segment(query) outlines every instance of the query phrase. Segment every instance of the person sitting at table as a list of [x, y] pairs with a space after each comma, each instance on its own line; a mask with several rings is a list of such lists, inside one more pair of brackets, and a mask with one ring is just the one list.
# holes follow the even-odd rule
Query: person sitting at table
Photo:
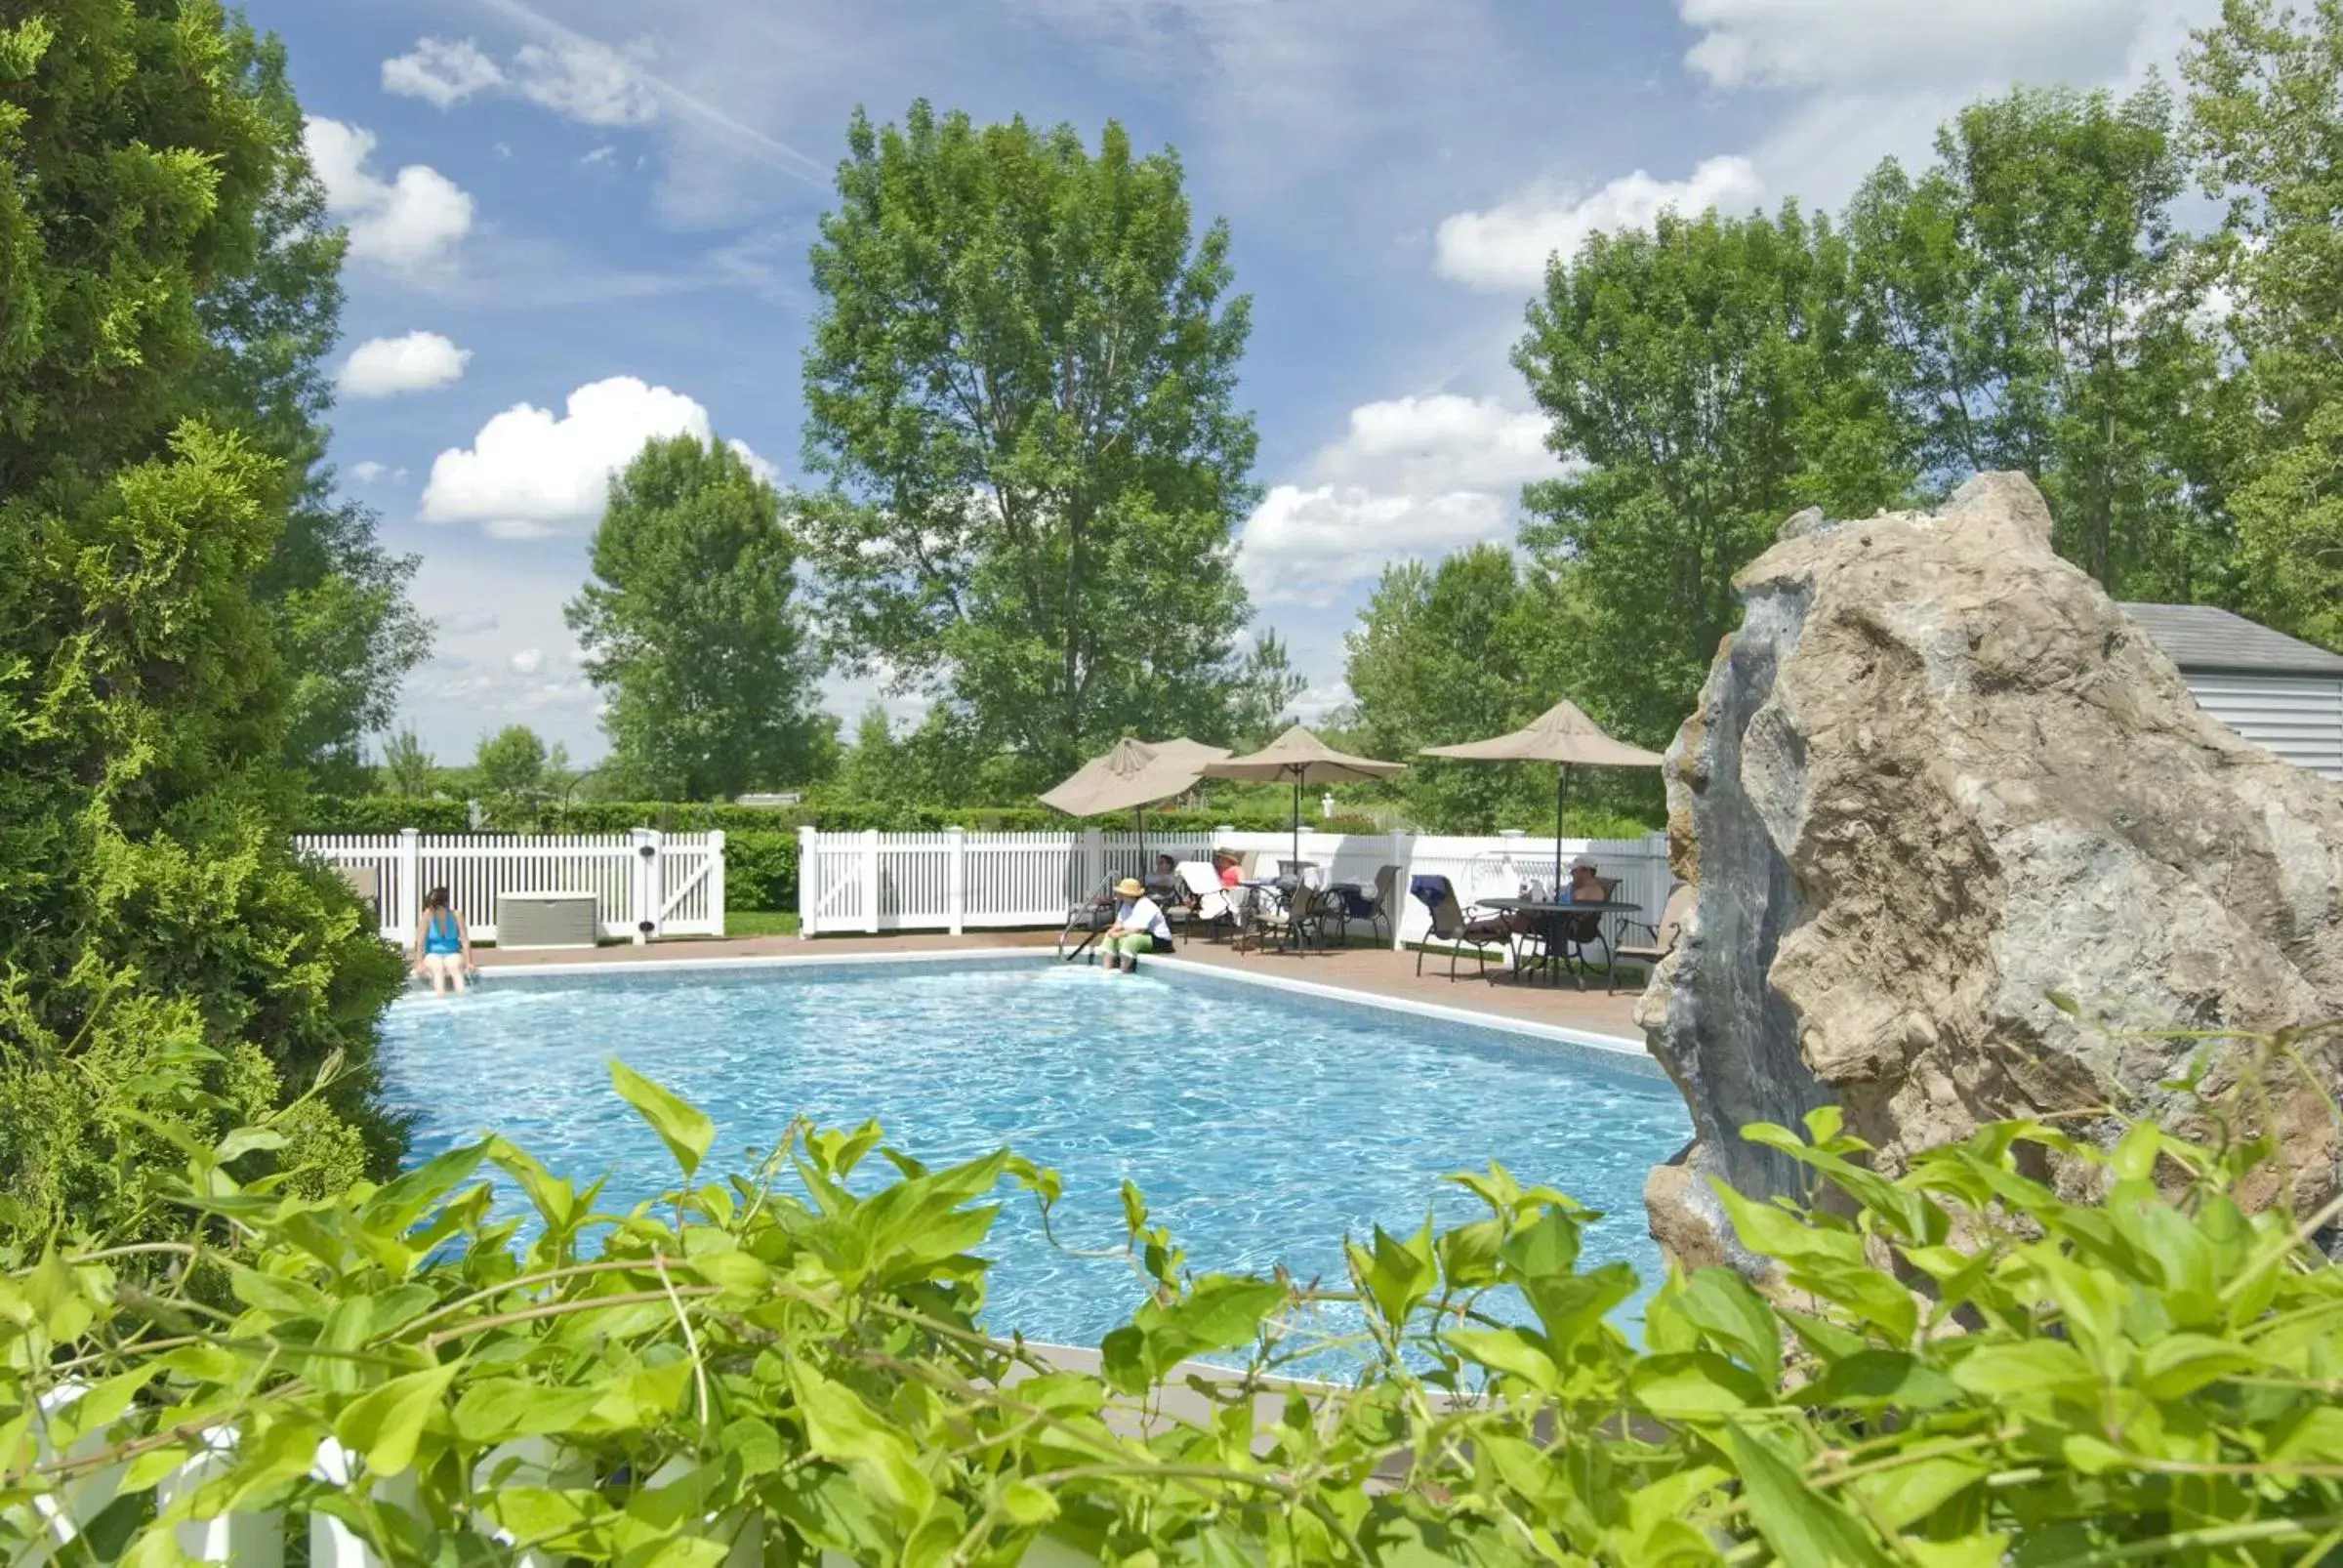
[[1126, 877], [1114, 889], [1121, 901], [1114, 922], [1106, 928], [1101, 943], [1107, 968], [1112, 971], [1135, 970], [1137, 958], [1142, 954], [1170, 953], [1173, 950], [1170, 925], [1163, 911], [1137, 879]]
[[1212, 862], [1224, 888], [1234, 888], [1243, 883], [1243, 874], [1238, 856], [1233, 851], [1223, 848], [1214, 850], [1212, 856]]
[[1596, 863], [1589, 855], [1580, 855], [1571, 862], [1569, 880], [1561, 900], [1570, 903], [1606, 902], [1606, 891], [1598, 876]]

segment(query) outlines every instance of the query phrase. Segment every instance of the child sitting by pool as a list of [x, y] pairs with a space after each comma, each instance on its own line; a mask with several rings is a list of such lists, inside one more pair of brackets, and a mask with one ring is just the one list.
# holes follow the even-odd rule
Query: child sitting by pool
[[452, 909], [448, 887], [438, 887], [427, 892], [415, 936], [414, 973], [430, 977], [434, 993], [445, 995], [451, 984], [456, 994], [463, 994], [473, 965], [468, 928]]
[[1116, 918], [1104, 933], [1101, 944], [1108, 970], [1118, 971], [1128, 968], [1135, 971], [1137, 957], [1144, 953], [1168, 953], [1173, 949], [1169, 922], [1163, 911], [1137, 879], [1127, 877], [1117, 884], [1115, 890], [1121, 900]]

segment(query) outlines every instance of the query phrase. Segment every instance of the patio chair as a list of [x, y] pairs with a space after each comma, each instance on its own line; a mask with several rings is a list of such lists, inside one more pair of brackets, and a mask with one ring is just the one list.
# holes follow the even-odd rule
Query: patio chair
[[1650, 933], [1650, 941], [1645, 943], [1623, 943], [1613, 950], [1610, 990], [1615, 995], [1618, 987], [1618, 960], [1633, 960], [1652, 968], [1670, 954], [1681, 939], [1683, 926], [1690, 915], [1697, 896], [1695, 887], [1678, 882], [1671, 888], [1657, 924], [1634, 921], [1623, 921], [1623, 931], [1640, 929]]
[[1339, 902], [1323, 885], [1319, 872], [1306, 873], [1282, 899], [1273, 890], [1259, 887], [1249, 889], [1250, 920], [1242, 924], [1258, 944], [1264, 936], [1291, 937], [1297, 950], [1309, 944], [1314, 935], [1319, 946], [1324, 947], [1326, 920], [1331, 912], [1339, 908]]
[[[1592, 945], [1601, 945], [1605, 954], [1606, 970], [1610, 968], [1615, 956], [1611, 950], [1610, 939], [1604, 928], [1602, 914], [1565, 915], [1558, 924], [1562, 949], [1559, 956], [1566, 966], [1575, 964], [1582, 972], [1592, 965], [1587, 950]], [[1622, 883], [1620, 879], [1596, 878], [1604, 902], [1614, 902]]]
[[1349, 926], [1363, 920], [1381, 940], [1388, 941], [1391, 925], [1397, 919], [1398, 880], [1403, 869], [1395, 864], [1385, 864], [1378, 869], [1371, 889], [1347, 888], [1338, 893], [1342, 906], [1340, 928], [1346, 945]]
[[1233, 929], [1237, 924], [1239, 901], [1229, 889], [1223, 887], [1215, 871], [1209, 863], [1185, 860], [1176, 866], [1175, 873], [1184, 895], [1179, 906], [1190, 919], [1208, 929], [1223, 927]]
[[1445, 878], [1438, 878], [1439, 898], [1427, 901], [1431, 912], [1431, 928], [1425, 942], [1418, 945], [1417, 974], [1420, 976], [1428, 941], [1437, 940], [1448, 943], [1451, 960], [1450, 979], [1455, 980], [1462, 943], [1473, 943], [1482, 977], [1486, 977], [1489, 942], [1508, 947], [1514, 932], [1510, 924], [1501, 913], [1491, 911], [1469, 916], [1459, 901], [1453, 885]]

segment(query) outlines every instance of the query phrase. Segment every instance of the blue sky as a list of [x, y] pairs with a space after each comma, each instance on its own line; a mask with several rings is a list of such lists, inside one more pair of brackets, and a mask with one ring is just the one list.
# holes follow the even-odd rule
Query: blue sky
[[[1508, 352], [1546, 254], [1595, 227], [1644, 222], [1663, 205], [1750, 207], [1790, 195], [1835, 207], [1879, 157], [1923, 158], [1935, 124], [1963, 101], [2021, 80], [2123, 86], [2169, 62], [2207, 0], [249, 0], [250, 17], [285, 38], [328, 193], [354, 233], [333, 454], [346, 489], [379, 509], [388, 544], [423, 557], [416, 598], [439, 626], [436, 657], [409, 681], [403, 712], [444, 761], [465, 760], [481, 732], [521, 721], [589, 761], [603, 744], [559, 609], [578, 586], [603, 479], [648, 434], [691, 429], [743, 443], [785, 483], [801, 471], [799, 367], [811, 307], [805, 257], [853, 107], [893, 119], [918, 96], [982, 117], [1126, 126], [1142, 146], [1177, 146], [1198, 215], [1231, 222], [1238, 282], [1255, 302], [1242, 394], [1258, 419], [1263, 506], [1244, 526], [1241, 559], [1261, 623], [1282, 632], [1311, 683], [1306, 712], [1340, 700], [1341, 635], [1384, 563], [1511, 534], [1519, 486], [1553, 467]], [[880, 694], [867, 682], [831, 681], [828, 704], [849, 719]]]

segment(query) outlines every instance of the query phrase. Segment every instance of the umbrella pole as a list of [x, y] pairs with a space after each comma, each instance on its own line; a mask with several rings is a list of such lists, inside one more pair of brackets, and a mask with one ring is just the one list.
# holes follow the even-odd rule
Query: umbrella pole
[[1144, 806], [1134, 807], [1134, 829], [1137, 839], [1138, 866], [1138, 877], [1144, 884], [1149, 867], [1146, 854], [1144, 833]]
[[1296, 771], [1293, 787], [1293, 860], [1295, 864], [1294, 875], [1298, 879], [1300, 875], [1299, 833], [1299, 803], [1301, 784], [1301, 773]]
[[1564, 886], [1562, 864], [1563, 857], [1564, 812], [1568, 776], [1568, 764], [1557, 764], [1557, 776], [1553, 897], [1560, 900]]

